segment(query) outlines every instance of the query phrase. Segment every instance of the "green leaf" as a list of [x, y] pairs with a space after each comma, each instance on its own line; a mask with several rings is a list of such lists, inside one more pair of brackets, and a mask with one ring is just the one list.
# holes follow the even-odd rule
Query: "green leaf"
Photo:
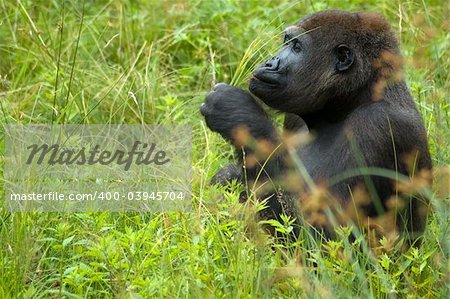
[[67, 238], [63, 240], [62, 245], [63, 249], [65, 247], [74, 239], [75, 235], [72, 236]]

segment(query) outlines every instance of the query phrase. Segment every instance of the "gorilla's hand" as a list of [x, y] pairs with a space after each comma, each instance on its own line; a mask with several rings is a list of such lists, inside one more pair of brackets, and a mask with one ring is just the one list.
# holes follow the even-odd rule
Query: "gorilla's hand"
[[200, 111], [205, 118], [207, 126], [213, 131], [220, 133], [226, 140], [235, 141], [235, 135], [240, 128], [247, 129], [253, 138], [267, 138], [272, 139], [275, 130], [265, 112], [262, 108], [249, 93], [241, 89], [222, 83], [218, 83], [206, 97], [205, 101], [200, 108]]

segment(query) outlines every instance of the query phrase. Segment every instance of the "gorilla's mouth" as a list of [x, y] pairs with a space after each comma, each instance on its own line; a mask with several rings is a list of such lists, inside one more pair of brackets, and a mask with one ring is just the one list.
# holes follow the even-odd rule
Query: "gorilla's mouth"
[[280, 84], [279, 80], [275, 78], [267, 76], [265, 76], [261, 74], [254, 74], [251, 80], [255, 80], [258, 82], [268, 86], [269, 87], [278, 87]]

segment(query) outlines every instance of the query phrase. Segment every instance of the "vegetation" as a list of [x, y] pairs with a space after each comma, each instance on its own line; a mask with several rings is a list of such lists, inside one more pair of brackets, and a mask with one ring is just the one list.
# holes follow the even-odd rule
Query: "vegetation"
[[[75, 298], [122, 297], [126, 298], [219, 297], [235, 298], [262, 297], [389, 298], [393, 297], [430, 298], [450, 296], [450, 165], [449, 42], [449, 4], [441, 0], [295, 1], [280, 0], [256, 1], [219, 0], [215, 1], [166, 0], [86, 1], [0, 0], [0, 119], [3, 124], [63, 124], [178, 123], [191, 125], [193, 129], [193, 208], [191, 213], [11, 213], [0, 207], [0, 298]], [[232, 150], [220, 137], [207, 130], [198, 109], [206, 94], [216, 82], [228, 82], [245, 87], [253, 66], [269, 56], [281, 41], [281, 29], [308, 13], [331, 8], [380, 12], [388, 18], [403, 44], [407, 79], [427, 127], [435, 171], [435, 185], [431, 191], [433, 209], [422, 244], [403, 251], [383, 238], [377, 248], [369, 249], [362, 235], [352, 243], [346, 242], [349, 228], [338, 228], [339, 240], [318, 243], [307, 235], [291, 245], [282, 245], [264, 233], [254, 217], [257, 206], [239, 204], [237, 190], [222, 190], [208, 186], [208, 179], [232, 157]], [[288, 220], [284, 223], [272, 223], [282, 235], [291, 229]], [[4, 154], [4, 137], [1, 133], [1, 162]]]

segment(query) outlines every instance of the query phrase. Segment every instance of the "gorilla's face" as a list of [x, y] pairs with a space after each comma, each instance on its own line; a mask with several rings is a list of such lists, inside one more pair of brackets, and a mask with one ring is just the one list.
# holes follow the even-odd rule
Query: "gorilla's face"
[[285, 32], [283, 47], [279, 53], [259, 67], [254, 73], [249, 85], [250, 91], [269, 106], [284, 112], [290, 112], [300, 115], [320, 110], [335, 93], [339, 88], [338, 84], [340, 80], [339, 74], [346, 71], [353, 65], [353, 54], [349, 47], [335, 42], [335, 38], [322, 39], [320, 33], [314, 30], [304, 30], [297, 26], [291, 26]]

